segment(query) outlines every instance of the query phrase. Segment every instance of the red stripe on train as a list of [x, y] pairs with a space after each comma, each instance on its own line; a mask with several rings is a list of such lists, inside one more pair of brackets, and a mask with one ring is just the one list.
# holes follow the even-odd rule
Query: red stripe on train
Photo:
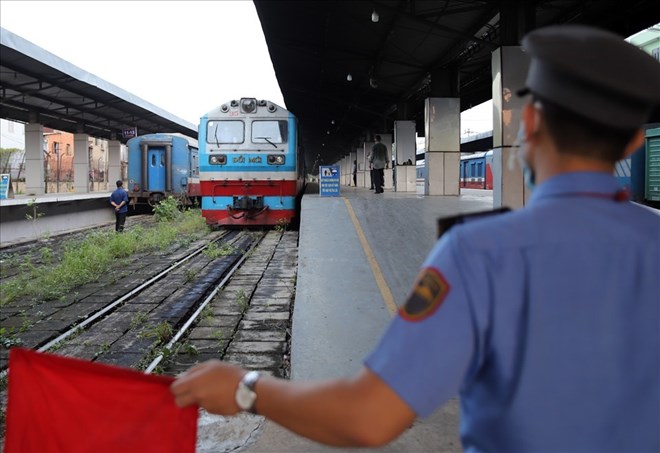
[[275, 196], [296, 196], [298, 191], [296, 180], [276, 181], [265, 181], [261, 180], [255, 181], [242, 181], [231, 180], [227, 181], [201, 181], [201, 196], [225, 196], [248, 195]]
[[226, 210], [202, 210], [202, 214], [208, 225], [245, 226], [281, 225], [290, 223], [296, 215], [296, 210], [276, 210], [266, 209], [258, 213], [246, 211], [235, 211], [233, 212]]
[[187, 191], [188, 196], [200, 196], [200, 184], [198, 183], [190, 183], [189, 181], [188, 188], [188, 193]]

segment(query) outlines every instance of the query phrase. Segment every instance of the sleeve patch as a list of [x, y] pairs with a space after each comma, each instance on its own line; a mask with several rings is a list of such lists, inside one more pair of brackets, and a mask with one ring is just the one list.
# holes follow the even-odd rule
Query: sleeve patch
[[442, 304], [451, 287], [440, 272], [432, 268], [426, 268], [419, 274], [413, 287], [412, 291], [403, 307], [401, 308], [399, 313], [401, 317], [409, 321], [420, 321], [432, 315]]

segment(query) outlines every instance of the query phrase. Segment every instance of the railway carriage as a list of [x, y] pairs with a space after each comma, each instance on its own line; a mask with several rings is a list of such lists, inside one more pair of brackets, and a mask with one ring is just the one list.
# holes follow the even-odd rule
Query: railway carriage
[[493, 150], [485, 152], [481, 152], [468, 155], [462, 155], [460, 159], [460, 187], [465, 188], [488, 189], [493, 189], [493, 177], [492, 170]]
[[201, 200], [202, 214], [209, 225], [255, 226], [284, 225], [296, 221], [299, 214], [299, 204], [304, 184], [304, 161], [298, 147], [297, 119], [291, 112], [269, 101], [252, 98], [243, 98], [227, 102], [203, 116], [199, 123]]
[[177, 197], [186, 205], [198, 204], [200, 195], [198, 149], [197, 140], [178, 134], [156, 133], [135, 137], [127, 141], [128, 155], [128, 196], [132, 205], [143, 204], [154, 205], [169, 196]]

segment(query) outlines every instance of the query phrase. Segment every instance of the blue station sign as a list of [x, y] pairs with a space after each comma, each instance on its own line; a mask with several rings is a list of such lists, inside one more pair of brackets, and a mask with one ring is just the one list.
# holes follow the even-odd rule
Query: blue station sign
[[340, 169], [338, 165], [333, 165], [331, 166], [320, 166], [319, 172], [320, 182], [320, 196], [340, 196]]

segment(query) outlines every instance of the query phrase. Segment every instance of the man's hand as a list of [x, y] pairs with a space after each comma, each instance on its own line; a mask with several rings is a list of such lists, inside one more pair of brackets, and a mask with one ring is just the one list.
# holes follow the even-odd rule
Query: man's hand
[[239, 367], [216, 360], [210, 360], [193, 367], [178, 377], [170, 387], [175, 399], [176, 404], [180, 407], [185, 407], [191, 405], [197, 405], [212, 413], [224, 415], [232, 415], [238, 413], [240, 410], [235, 401], [235, 395], [238, 384], [246, 371]]

